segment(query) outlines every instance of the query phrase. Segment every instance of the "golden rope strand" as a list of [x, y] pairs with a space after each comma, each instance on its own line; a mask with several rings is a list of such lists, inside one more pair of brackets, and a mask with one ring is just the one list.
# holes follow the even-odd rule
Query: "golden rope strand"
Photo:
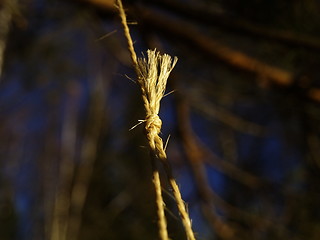
[[[164, 205], [162, 194], [160, 177], [158, 168], [157, 167], [156, 159], [153, 156], [152, 159], [153, 182], [155, 190], [156, 196], [156, 201], [158, 221], [159, 235], [161, 240], [169, 240], [167, 229], [167, 224], [165, 216]], [[124, 30], [124, 34], [127, 40], [128, 45], [128, 49], [131, 55], [132, 62], [138, 78], [138, 83], [140, 86], [142, 92], [142, 96], [145, 108], [147, 109], [148, 102], [140, 77], [136, 53], [135, 52], [132, 39], [130, 35], [129, 29], [127, 23], [126, 17], [121, 0], [117, 0], [117, 5], [119, 13]], [[148, 110], [146, 114], [149, 114]]]
[[165, 168], [169, 183], [172, 189], [173, 194], [176, 201], [176, 202], [181, 219], [185, 229], [188, 240], [195, 240], [195, 237], [192, 228], [191, 220], [187, 211], [178, 186], [173, 176], [173, 174], [170, 166], [167, 161], [167, 157], [165, 152], [163, 149], [163, 142], [162, 140], [158, 135], [155, 139], [156, 145], [156, 149], [160, 149], [159, 156], [159, 157]]
[[166, 54], [162, 55], [155, 51], [147, 50], [148, 58], [137, 59], [127, 24], [126, 19], [121, 0], [117, 0], [120, 15], [124, 29], [125, 35], [128, 42], [128, 46], [138, 79], [139, 84], [142, 92], [142, 96], [147, 116], [145, 120], [145, 128], [148, 141], [151, 150], [154, 168], [154, 183], [156, 190], [159, 223], [158, 221], [160, 239], [168, 239], [165, 215], [164, 216], [163, 202], [161, 192], [161, 187], [158, 169], [156, 167], [155, 158], [158, 158], [164, 164], [167, 176], [175, 198], [176, 202], [188, 240], [195, 240], [194, 234], [191, 227], [191, 221], [187, 211], [178, 186], [173, 176], [172, 171], [167, 161], [167, 157], [163, 147], [163, 141], [159, 135], [162, 123], [158, 115], [161, 100], [164, 94], [165, 89], [168, 76], [176, 63], [177, 59], [175, 58], [173, 62], [170, 56]]

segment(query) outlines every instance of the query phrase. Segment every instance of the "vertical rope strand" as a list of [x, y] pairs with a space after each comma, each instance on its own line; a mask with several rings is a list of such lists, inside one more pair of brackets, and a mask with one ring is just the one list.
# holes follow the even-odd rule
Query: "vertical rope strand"
[[[163, 150], [164, 151], [160, 151], [160, 153], [159, 157], [161, 160], [165, 168], [169, 183], [172, 189], [172, 190], [177, 206], [183, 225], [185, 229], [188, 240], [195, 240], [195, 237], [192, 228], [192, 224], [188, 213], [186, 209], [185, 204], [183, 200], [181, 195], [180, 190], [173, 176], [172, 170], [168, 162], [167, 161], [167, 157], [165, 151]], [[158, 136], [156, 139], [156, 144], [160, 146], [157, 148], [161, 149], [160, 145], [161, 146], [163, 146], [163, 144], [162, 139]]]
[[[164, 203], [162, 195], [160, 176], [156, 161], [153, 153], [151, 158], [153, 175], [153, 184], [155, 189], [156, 199], [157, 212], [158, 220], [159, 236], [161, 240], [169, 240], [167, 228], [167, 224], [165, 214], [164, 207]], [[136, 72], [138, 79], [138, 83], [141, 89], [142, 93], [142, 97], [144, 104], [146, 110], [147, 108], [148, 102], [143, 86], [142, 88], [142, 83], [139, 72], [137, 57], [134, 48], [133, 43], [127, 23], [125, 12], [123, 8], [122, 2], [121, 0], [117, 0], [117, 5], [119, 12], [124, 31], [124, 34], [127, 40], [128, 45], [128, 49], [130, 53], [134, 68]], [[146, 113], [149, 114], [149, 112]]]
[[156, 201], [157, 211], [158, 221], [159, 235], [161, 240], [169, 240], [167, 229], [167, 224], [165, 214], [164, 206], [164, 202], [162, 196], [161, 184], [159, 171], [158, 170], [156, 159], [152, 156], [151, 155], [152, 163], [153, 179], [153, 183], [155, 187], [156, 195]]
[[123, 28], [125, 37], [127, 41], [128, 48], [133, 65], [135, 71], [137, 76], [137, 81], [139, 85], [142, 92], [142, 99], [145, 107], [146, 109], [147, 102], [146, 93], [145, 95], [144, 88], [140, 87], [142, 86], [142, 81], [140, 77], [136, 52], [135, 53], [133, 42], [131, 37], [129, 28], [127, 22], [126, 15], [121, 0], [117, 0], [116, 3], [116, 7], [118, 8], [119, 14]]
[[137, 65], [138, 65], [137, 61], [137, 57], [134, 49], [133, 42], [131, 37], [129, 28], [127, 24], [127, 21], [125, 12], [121, 0], [117, 0], [117, 4], [116, 6], [118, 9], [121, 20], [122, 26], [123, 26], [124, 34], [126, 38], [128, 46], [128, 49], [131, 55], [131, 57], [135, 70], [137, 69]]
[[159, 230], [159, 234], [162, 240], [168, 238], [166, 221], [164, 213], [160, 179], [159, 173], [156, 160], [160, 160], [163, 164], [172, 189], [183, 225], [185, 229], [188, 240], [195, 240], [191, 225], [191, 221], [187, 211], [178, 186], [174, 178], [164, 150], [162, 138], [159, 135], [161, 130], [162, 122], [158, 115], [160, 107], [160, 102], [164, 95], [167, 81], [170, 73], [174, 67], [177, 61], [176, 56], [173, 60], [168, 54], [161, 55], [155, 50], [147, 50], [147, 57], [137, 58], [133, 45], [122, 4], [121, 0], [117, 0], [117, 5], [123, 26], [125, 36], [127, 39], [129, 49], [138, 80], [137, 81], [140, 87], [146, 113], [145, 124], [145, 130], [152, 156], [153, 174], [153, 181], [156, 191], [157, 212], [159, 220], [158, 222]]

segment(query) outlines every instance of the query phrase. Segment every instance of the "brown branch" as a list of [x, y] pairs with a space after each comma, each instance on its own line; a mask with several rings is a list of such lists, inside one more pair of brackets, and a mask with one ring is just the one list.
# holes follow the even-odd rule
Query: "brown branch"
[[97, 147], [103, 125], [104, 113], [106, 90], [106, 86], [103, 80], [102, 76], [98, 75], [92, 85], [91, 99], [86, 128], [84, 134], [83, 142], [81, 146], [80, 159], [79, 166], [75, 175], [74, 182], [71, 190], [70, 203], [70, 213], [68, 221], [67, 236], [68, 240], [78, 239], [82, 220], [82, 214], [89, 188], [90, 179], [91, 179], [95, 161], [97, 156]]
[[143, 7], [139, 8], [140, 16], [144, 21], [145, 23], [149, 24], [153, 27], [163, 31], [171, 35], [187, 41], [199, 49], [219, 59], [225, 63], [241, 70], [255, 74], [259, 77], [266, 79], [278, 85], [287, 86], [293, 83], [294, 77], [292, 73], [276, 67], [267, 64], [245, 54], [241, 52], [228, 47], [216, 41], [199, 31], [196, 26], [185, 21], [170, 17], [151, 10]]
[[[70, 207], [70, 191], [72, 187], [72, 181], [74, 177], [75, 168], [75, 164], [77, 125], [77, 120], [78, 100], [77, 96], [72, 96], [72, 93], [70, 98], [66, 105], [65, 117], [62, 128], [61, 147], [61, 159], [59, 165], [59, 170], [57, 182], [58, 187], [57, 187], [54, 199], [53, 208], [53, 214], [51, 227], [50, 232], [50, 240], [62, 240], [67, 238], [68, 222]], [[78, 88], [74, 85], [71, 85], [70, 88]]]
[[[271, 227], [280, 232], [287, 238], [291, 235], [285, 228], [272, 219], [259, 216], [243, 210], [232, 205], [227, 202], [215, 193], [210, 186], [207, 177], [204, 166], [204, 159], [208, 158], [208, 149], [203, 149], [203, 145], [198, 141], [196, 136], [193, 132], [190, 123], [188, 109], [188, 105], [179, 98], [177, 105], [177, 112], [179, 132], [181, 136], [184, 149], [186, 153], [188, 161], [192, 169], [197, 189], [202, 200], [202, 206], [203, 213], [218, 235], [224, 239], [235, 239], [240, 236], [237, 234], [248, 234], [241, 229], [241, 227], [234, 225], [232, 227], [225, 223], [215, 214], [216, 206], [219, 206], [228, 216], [245, 222], [249, 225], [256, 229], [265, 230]], [[263, 186], [263, 181], [258, 178], [247, 173], [239, 169], [232, 164], [225, 161], [212, 158], [213, 154], [209, 153], [212, 156], [208, 163], [213, 163], [216, 169], [231, 177], [256, 189]]]
[[314, 133], [309, 133], [307, 137], [307, 140], [309, 151], [311, 161], [314, 163], [313, 165], [320, 169], [320, 149], [319, 151], [320, 142], [319, 137]]
[[234, 131], [234, 130], [227, 126], [222, 126], [218, 131], [218, 138], [221, 146], [223, 157], [227, 162], [233, 163], [235, 164], [238, 160], [239, 159], [238, 155], [238, 148], [236, 138], [236, 134]]
[[[167, 14], [165, 18], [163, 15], [144, 7], [139, 7], [139, 15], [143, 21], [161, 30], [190, 42], [198, 48], [214, 56], [227, 64], [242, 70], [256, 74], [260, 77], [265, 78], [278, 85], [287, 86], [293, 83], [294, 77], [291, 73], [276, 67], [266, 64], [239, 51], [234, 50], [218, 42], [203, 34], [193, 25], [181, 20], [171, 19]], [[94, 4], [92, 0], [89, 1]]]
[[[139, 15], [144, 22], [159, 30], [183, 40], [183, 42], [187, 42], [206, 53], [220, 60], [226, 64], [238, 69], [251, 73], [256, 74], [259, 78], [279, 86], [288, 87], [299, 83], [302, 79], [296, 79], [294, 74], [290, 72], [274, 66], [269, 65], [255, 58], [249, 56], [244, 53], [233, 49], [219, 42], [214, 40], [205, 34], [204, 34], [193, 24], [188, 23], [187, 21], [179, 20], [177, 18], [173, 18], [168, 15], [164, 15], [145, 7], [139, 7]], [[310, 88], [305, 91], [306, 96], [311, 100], [319, 102], [320, 100], [320, 88]]]
[[114, 6], [115, 4], [115, 0], [76, 0], [78, 1], [87, 2], [93, 5], [104, 8], [106, 10], [115, 10]]
[[12, 20], [14, 12], [17, 11], [17, 4], [18, 6], [17, 0], [4, 0], [0, 6], [0, 56], [0, 78], [2, 75], [2, 71], [4, 59], [4, 55], [6, 46], [7, 38]]
[[203, 97], [199, 94], [193, 93], [197, 95], [191, 98], [190, 104], [199, 111], [203, 112], [204, 113], [209, 117], [215, 119], [240, 132], [242, 132], [258, 136], [262, 136], [266, 134], [266, 130], [264, 127], [252, 122], [246, 120], [234, 114], [223, 108], [216, 105], [214, 105], [203, 99]]
[[[281, 86], [289, 86], [294, 84], [294, 74], [279, 68], [271, 66], [254, 58], [250, 57], [243, 53], [234, 50], [224, 45], [213, 40], [209, 37], [201, 33], [194, 25], [176, 19], [166, 19], [169, 15], [156, 14], [144, 7], [140, 7], [139, 9], [143, 15], [139, 14], [142, 20], [146, 20], [145, 23], [152, 24], [159, 29], [173, 35], [183, 39], [194, 45], [199, 49], [221, 60], [225, 63], [239, 69], [256, 74], [264, 79]], [[200, 16], [203, 15], [212, 14], [212, 18], [217, 20], [216, 24], [225, 24], [230, 27], [234, 26], [242, 31], [246, 31], [267, 38], [269, 38], [284, 42], [284, 43], [293, 45], [302, 46], [311, 49], [319, 50], [320, 48], [319, 40], [305, 36], [299, 37], [290, 32], [276, 31], [261, 28], [261, 26], [250, 25], [249, 23], [240, 21], [233, 21], [227, 20], [225, 16], [221, 17], [218, 13], [217, 19], [215, 18], [216, 13], [203, 13], [204, 8], [195, 6], [190, 9], [190, 6], [187, 6], [188, 11], [194, 12], [193, 14]], [[97, 8], [98, 11], [103, 10], [106, 12], [114, 12], [110, 6], [109, 2], [105, 3], [101, 0], [75, 0], [78, 1], [84, 1]], [[311, 88], [306, 91], [306, 96], [312, 100], [320, 103], [320, 89], [316, 88]], [[174, 2], [166, 1], [162, 3], [157, 0], [158, 4], [164, 5], [168, 4], [173, 9], [178, 12], [177, 6], [173, 6]], [[188, 32], [184, 30], [188, 28]], [[198, 11], [202, 14], [197, 14]]]
[[[253, 189], [257, 189], [267, 183], [259, 178], [239, 168], [230, 162], [222, 160], [217, 156], [209, 149], [196, 137], [191, 128], [191, 126], [185, 129], [191, 129], [185, 132], [188, 133], [189, 137], [194, 139], [192, 144], [196, 145], [201, 154], [201, 158], [208, 164], [232, 178]], [[266, 131], [260, 126], [250, 122], [248, 122], [237, 117], [228, 112], [224, 111], [224, 109], [216, 109], [216, 106], [209, 107], [204, 107], [203, 101], [199, 100], [200, 102], [194, 103], [192, 97], [192, 106], [201, 110], [205, 108], [205, 112], [206, 116], [213, 117], [218, 117], [218, 120], [234, 128], [239, 131], [254, 134], [260, 133], [260, 134]]]
[[202, 152], [204, 156], [204, 161], [219, 171], [220, 171], [228, 176], [249, 187], [255, 189], [259, 189], [259, 188], [267, 183], [259, 178], [239, 168], [233, 164], [227, 161], [220, 159], [212, 152], [210, 150], [203, 147]]
[[319, 102], [320, 102], [320, 89], [318, 88], [312, 88], [307, 91], [307, 96], [314, 101]]
[[177, 112], [179, 132], [181, 136], [185, 153], [186, 151], [187, 158], [192, 170], [199, 195], [203, 201], [201, 206], [202, 206], [203, 213], [212, 227], [218, 235], [224, 239], [233, 239], [235, 235], [234, 229], [231, 228], [218, 217], [215, 212], [216, 210], [214, 202], [215, 202], [213, 193], [208, 181], [204, 166], [202, 161], [203, 155], [201, 150], [196, 142], [192, 132], [191, 127], [189, 120], [188, 106], [181, 101], [183, 100], [178, 100], [177, 107]]
[[[164, 15], [142, 6], [139, 6], [139, 15], [145, 24], [149, 24], [158, 29], [169, 34], [171, 36], [177, 37], [184, 42], [188, 42], [197, 48], [210, 55], [219, 59], [226, 64], [244, 71], [255, 74], [260, 78], [264, 80], [268, 80], [273, 83], [280, 86], [290, 86], [294, 84], [296, 79], [294, 74], [274, 66], [269, 65], [255, 58], [249, 56], [242, 52], [233, 49], [212, 39], [200, 31], [196, 26], [185, 21], [170, 17], [169, 15]], [[320, 101], [320, 88], [311, 88], [306, 90], [306, 96], [311, 99], [318, 102]], [[317, 40], [312, 40], [311, 42], [319, 44]], [[320, 48], [317, 44], [316, 49]], [[306, 44], [307, 40], [304, 44]]]
[[252, 24], [252, 23], [245, 20], [239, 19], [233, 19], [221, 10], [215, 10], [207, 6], [200, 3], [193, 3], [191, 4], [186, 2], [182, 4], [181, 2], [169, 0], [153, 0], [149, 2], [151, 2], [170, 11], [181, 14], [185, 16], [189, 19], [195, 20], [204, 24], [207, 25], [217, 26], [223, 28], [223, 30], [230, 30], [235, 31], [241, 34], [246, 34], [254, 37], [258, 37], [270, 40], [275, 41], [288, 45], [296, 47], [303, 47], [311, 50], [320, 51], [320, 39], [312, 38], [311, 36], [297, 35], [291, 31], [287, 31], [271, 29], [264, 27], [264, 26]]

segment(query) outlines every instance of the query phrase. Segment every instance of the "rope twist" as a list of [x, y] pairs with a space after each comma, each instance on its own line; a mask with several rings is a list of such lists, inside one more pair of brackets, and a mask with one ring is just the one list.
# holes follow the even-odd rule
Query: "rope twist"
[[145, 131], [151, 135], [154, 136], [158, 135], [160, 133], [162, 125], [162, 121], [161, 120], [157, 114], [148, 114], [145, 120]]

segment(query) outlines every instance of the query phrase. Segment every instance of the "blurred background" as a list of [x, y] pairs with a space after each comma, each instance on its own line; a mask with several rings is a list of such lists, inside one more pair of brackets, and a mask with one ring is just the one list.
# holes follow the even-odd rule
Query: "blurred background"
[[[175, 91], [162, 99], [160, 113], [163, 123], [161, 136], [165, 141], [169, 138], [166, 151], [192, 220], [194, 230], [198, 240], [225, 239], [300, 239], [317, 240], [320, 234], [320, 124], [320, 71], [320, 3], [316, 0], [277, 1], [273, 0], [147, 0], [131, 1], [124, 1], [136, 50], [139, 56], [148, 49], [156, 49], [180, 58], [168, 81], [167, 92]], [[0, 240], [113, 240], [158, 239], [154, 191], [151, 180], [151, 167], [147, 145], [141, 125], [129, 131], [139, 120], [145, 118], [142, 102], [118, 15], [113, 0], [1, 0], [0, 5], [0, 223]], [[170, 237], [175, 240], [186, 239], [166, 178], [162, 177]]]

